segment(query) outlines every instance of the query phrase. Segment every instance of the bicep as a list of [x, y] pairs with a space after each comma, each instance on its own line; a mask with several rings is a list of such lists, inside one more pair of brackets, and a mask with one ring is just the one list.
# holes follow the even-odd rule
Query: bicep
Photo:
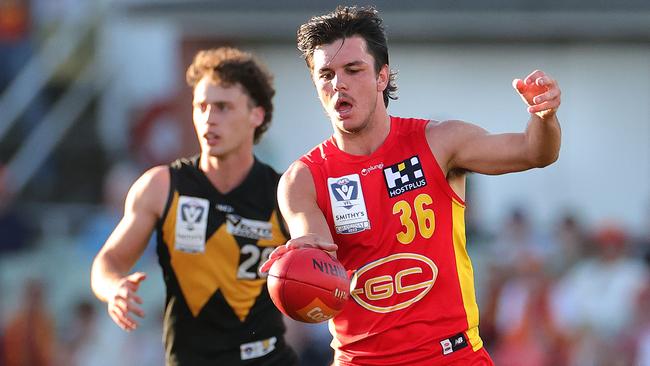
[[529, 156], [527, 152], [526, 137], [524, 133], [514, 133], [492, 134], [478, 126], [458, 121], [449, 121], [439, 125], [445, 138], [437, 138], [436, 141], [445, 141], [447, 145], [448, 159], [446, 167], [448, 171], [455, 169], [493, 175], [526, 170], [532, 168]]
[[332, 242], [332, 237], [327, 222], [323, 213], [318, 206], [316, 198], [316, 191], [313, 179], [309, 170], [305, 164], [299, 161], [292, 164], [282, 177], [278, 189], [278, 201], [281, 212], [285, 219], [292, 238], [303, 236], [309, 234], [315, 234], [327, 241]]

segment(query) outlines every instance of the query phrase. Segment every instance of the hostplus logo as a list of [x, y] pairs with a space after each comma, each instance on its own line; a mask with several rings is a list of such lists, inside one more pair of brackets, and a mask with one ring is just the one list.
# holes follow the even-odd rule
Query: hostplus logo
[[401, 162], [390, 166], [384, 169], [383, 172], [389, 195], [392, 198], [412, 190], [424, 187], [427, 183], [423, 173], [422, 167], [420, 162], [418, 156], [414, 156]]

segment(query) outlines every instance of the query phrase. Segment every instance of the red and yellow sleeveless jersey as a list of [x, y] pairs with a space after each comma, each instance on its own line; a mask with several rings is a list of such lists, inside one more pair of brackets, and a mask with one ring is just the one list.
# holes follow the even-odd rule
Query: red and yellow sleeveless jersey
[[317, 192], [317, 203], [324, 214], [338, 249], [337, 256], [352, 277], [351, 298], [344, 310], [330, 322], [337, 365], [426, 365], [449, 364], [480, 350], [483, 344], [478, 331], [478, 308], [476, 302], [472, 266], [466, 248], [463, 200], [451, 189], [428, 144], [425, 135], [426, 120], [391, 117], [391, 130], [385, 142], [370, 156], [354, 156], [341, 151], [332, 137], [299, 159], [309, 167]]

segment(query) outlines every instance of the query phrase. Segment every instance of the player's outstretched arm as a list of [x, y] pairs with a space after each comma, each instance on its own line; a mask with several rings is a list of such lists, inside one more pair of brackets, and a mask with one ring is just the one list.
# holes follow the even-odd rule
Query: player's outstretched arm
[[142, 272], [128, 273], [143, 253], [155, 224], [163, 211], [169, 188], [169, 175], [167, 167], [155, 167], [144, 174], [133, 184], [126, 198], [124, 215], [94, 260], [91, 272], [91, 287], [96, 296], [108, 304], [108, 313], [116, 324], [126, 331], [137, 329], [138, 323], [133, 316], [145, 317], [141, 307], [142, 299], [136, 294], [140, 284], [147, 276]]
[[300, 161], [295, 161], [283, 175], [278, 186], [278, 199], [279, 207], [289, 230], [291, 238], [285, 245], [280, 246], [273, 251], [268, 259], [260, 268], [260, 272], [267, 273], [273, 262], [289, 250], [308, 246], [315, 247], [334, 253], [338, 249], [334, 243], [325, 218], [316, 201], [316, 191], [312, 177], [308, 167]]
[[556, 161], [559, 155], [561, 131], [556, 112], [561, 102], [560, 98], [561, 92], [556, 81], [540, 70], [536, 70], [523, 79], [513, 79], [513, 86], [527, 105], [527, 110], [531, 115], [524, 133], [491, 134], [476, 125], [460, 121], [448, 121], [430, 124], [427, 130], [427, 137], [443, 168], [447, 172], [453, 169], [461, 169], [486, 174], [500, 174], [519, 171], [546, 166]]

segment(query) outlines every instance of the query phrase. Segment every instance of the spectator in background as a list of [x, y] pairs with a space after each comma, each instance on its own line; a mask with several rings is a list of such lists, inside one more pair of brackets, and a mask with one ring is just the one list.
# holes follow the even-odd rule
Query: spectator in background
[[583, 228], [577, 217], [571, 214], [565, 214], [559, 221], [557, 227], [553, 233], [553, 237], [551, 246], [553, 251], [552, 259], [547, 260], [548, 269], [551, 275], [556, 276], [561, 276], [570, 268], [574, 266], [586, 253], [586, 236]]
[[496, 306], [496, 323], [497, 331], [500, 336], [494, 355], [495, 365], [506, 366], [543, 366], [547, 365], [560, 366], [566, 363], [566, 348], [561, 332], [557, 327], [550, 311], [549, 296], [549, 279], [544, 271], [543, 263], [537, 257], [532, 256], [519, 260], [515, 271], [504, 284], [499, 294]]
[[28, 0], [0, 0], [0, 95], [32, 54], [32, 48], [30, 40], [31, 18], [31, 12], [30, 5]]
[[588, 257], [581, 260], [562, 277], [553, 292], [553, 310], [555, 318], [567, 331], [567, 337], [577, 341], [573, 355], [573, 364], [579, 365], [594, 360], [608, 359], [616, 355], [621, 342], [617, 341], [625, 329], [632, 324], [636, 300], [643, 287], [647, 284], [648, 272], [640, 259], [628, 257], [627, 253], [628, 237], [621, 227], [613, 224], [606, 224], [599, 227], [592, 239], [596, 252], [595, 257]]
[[90, 366], [95, 364], [87, 357], [92, 357], [94, 352], [90, 346], [98, 336], [96, 333], [97, 325], [97, 317], [96, 312], [92, 304], [88, 301], [79, 301], [74, 306], [73, 318], [68, 322], [69, 326], [63, 335], [63, 351], [60, 357], [59, 363], [63, 365], [76, 366]]
[[535, 231], [527, 212], [522, 207], [514, 207], [510, 213], [510, 215], [503, 225], [501, 230], [497, 236], [496, 241], [491, 248], [498, 267], [509, 269], [515, 269], [520, 261], [532, 257], [542, 260], [548, 256], [549, 249], [541, 238]]
[[47, 366], [54, 365], [55, 349], [55, 339], [54, 324], [44, 301], [44, 288], [43, 283], [37, 280], [28, 280], [26, 283], [23, 303], [18, 312], [11, 318], [6, 327], [3, 345], [5, 358], [5, 366]]

